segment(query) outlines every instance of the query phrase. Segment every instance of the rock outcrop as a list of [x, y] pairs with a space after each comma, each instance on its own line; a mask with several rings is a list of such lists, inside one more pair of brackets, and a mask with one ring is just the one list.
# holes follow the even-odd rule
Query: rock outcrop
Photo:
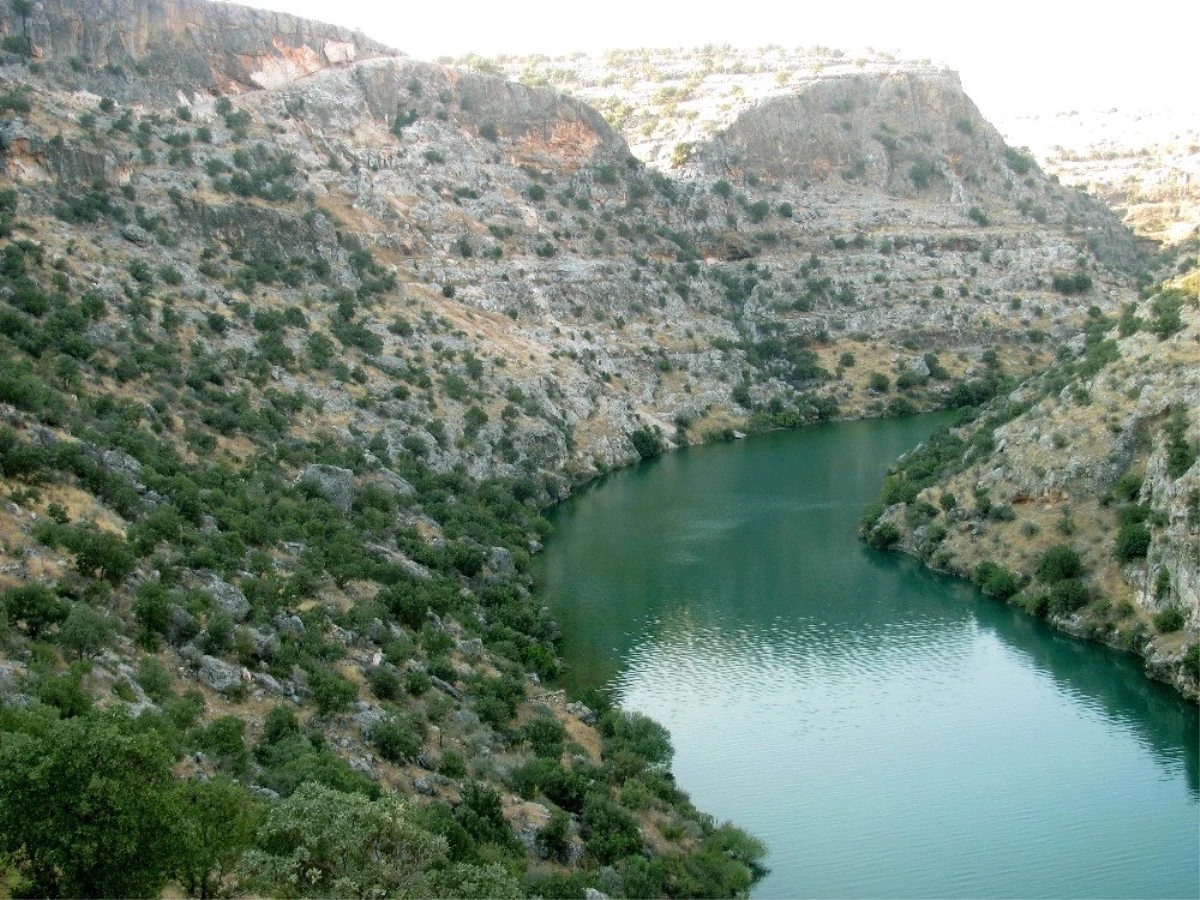
[[55, 75], [74, 85], [122, 100], [156, 100], [169, 104], [202, 93], [237, 93], [255, 89], [276, 88], [326, 68], [397, 52], [355, 31], [278, 12], [205, 0], [40, 0], [26, 18], [6, 9], [3, 24], [5, 34], [28, 36], [34, 58], [52, 66]]

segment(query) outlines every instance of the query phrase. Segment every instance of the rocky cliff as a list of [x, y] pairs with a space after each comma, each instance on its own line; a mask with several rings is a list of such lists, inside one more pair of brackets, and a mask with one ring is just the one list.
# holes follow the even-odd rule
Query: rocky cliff
[[41, 0], [25, 15], [8, 14], [4, 23], [5, 35], [28, 41], [27, 53], [41, 65], [39, 74], [53, 79], [68, 89], [83, 89], [124, 101], [175, 103], [200, 93], [241, 91], [278, 87], [329, 67], [396, 52], [357, 32], [281, 13], [204, 0], [112, 0], [82, 3], [71, 0]]

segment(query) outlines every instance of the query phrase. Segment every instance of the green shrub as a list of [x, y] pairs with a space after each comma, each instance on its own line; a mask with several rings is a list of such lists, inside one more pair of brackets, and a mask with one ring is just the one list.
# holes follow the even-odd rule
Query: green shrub
[[1177, 606], [1168, 606], [1157, 612], [1154, 617], [1154, 627], [1160, 633], [1172, 633], [1181, 630], [1186, 622], [1186, 617], [1182, 608]]
[[1036, 573], [1041, 580], [1049, 584], [1079, 577], [1083, 571], [1083, 565], [1082, 558], [1076, 550], [1066, 545], [1057, 545], [1046, 550], [1041, 557], [1036, 568]]
[[214, 719], [207, 727], [196, 729], [191, 736], [192, 743], [212, 758], [222, 770], [237, 775], [244, 774], [249, 763], [249, 756], [245, 743], [245, 721], [237, 716], [228, 715]]
[[1183, 657], [1183, 669], [1190, 677], [1194, 681], [1200, 680], [1200, 644], [1194, 644], [1188, 646]]
[[398, 673], [393, 667], [381, 665], [371, 668], [367, 674], [367, 679], [372, 691], [376, 697], [382, 700], [398, 700], [402, 695], [402, 687]]
[[1006, 601], [1017, 593], [1020, 586], [1017, 578], [1014, 573], [1002, 566], [988, 561], [978, 564], [972, 574], [972, 581], [984, 594]]
[[3, 606], [10, 624], [16, 625], [22, 624], [26, 632], [31, 638], [36, 639], [48, 628], [65, 621], [69, 615], [70, 607], [67, 602], [44, 586], [39, 584], [30, 584], [10, 589], [3, 594]]
[[438, 769], [439, 773], [446, 777], [458, 780], [465, 778], [467, 775], [467, 768], [463, 757], [455, 751], [449, 750], [443, 753]]
[[61, 646], [79, 659], [95, 656], [114, 643], [115, 635], [115, 628], [109, 617], [83, 603], [76, 603], [61, 626], [58, 640]]
[[488, 785], [481, 783], [473, 783], [466, 786], [461, 793], [462, 802], [454, 811], [454, 818], [478, 844], [491, 843], [518, 853], [520, 845], [503, 814], [503, 804], [500, 794]]
[[1118, 560], [1127, 561], [1145, 558], [1147, 554], [1151, 540], [1151, 533], [1145, 525], [1138, 523], [1129, 523], [1121, 526], [1118, 532], [1115, 550], [1115, 555]]
[[521, 730], [522, 737], [530, 744], [536, 756], [557, 759], [562, 754], [566, 738], [566, 731], [563, 725], [556, 719], [548, 715], [534, 716]]
[[583, 835], [588, 854], [602, 865], [611, 865], [628, 856], [642, 853], [642, 841], [636, 822], [629, 813], [597, 794], [592, 794], [585, 801], [581, 818]]
[[630, 434], [630, 439], [636, 451], [641, 459], [651, 459], [662, 455], [665, 449], [665, 445], [661, 434], [657, 428], [646, 427], [635, 431]]
[[136, 678], [137, 682], [149, 698], [160, 705], [174, 698], [173, 687], [174, 679], [170, 672], [157, 657], [149, 656], [142, 661], [139, 667]]
[[536, 841], [539, 849], [545, 857], [566, 864], [569, 860], [569, 853], [571, 848], [570, 833], [570, 817], [560, 809], [553, 809], [549, 821], [537, 832]]
[[422, 752], [424, 736], [412, 718], [398, 716], [372, 725], [370, 733], [371, 741], [384, 759], [397, 764], [416, 758]]
[[1070, 613], [1089, 603], [1089, 593], [1085, 585], [1078, 578], [1067, 578], [1053, 583], [1049, 593], [1048, 607], [1051, 612], [1062, 614]]
[[899, 528], [892, 523], [885, 523], [873, 527], [866, 537], [868, 545], [876, 549], [883, 550], [889, 549], [899, 543], [902, 535]]
[[93, 703], [91, 694], [83, 685], [83, 680], [90, 668], [90, 663], [74, 663], [67, 672], [59, 676], [43, 675], [39, 681], [36, 692], [39, 701], [48, 706], [55, 707], [63, 718], [71, 718], [86, 715], [92, 708]]
[[600, 719], [599, 728], [604, 740], [605, 757], [625, 755], [635, 758], [638, 762], [637, 769], [646, 768], [659, 771], [668, 768], [673, 755], [669, 732], [660, 724], [640, 713], [611, 710]]
[[1187, 432], [1189, 425], [1188, 411], [1184, 405], [1178, 404], [1173, 409], [1166, 428], [1167, 464], [1168, 473], [1172, 479], [1178, 479], [1191, 468], [1197, 459], [1198, 451], [1187, 441]]
[[323, 715], [339, 712], [347, 708], [357, 697], [357, 685], [343, 678], [331, 669], [317, 666], [309, 674], [310, 687], [319, 713]]
[[1070, 275], [1060, 274], [1052, 276], [1052, 286], [1055, 291], [1067, 295], [1080, 295], [1092, 291], [1093, 281], [1086, 273], [1079, 272]]

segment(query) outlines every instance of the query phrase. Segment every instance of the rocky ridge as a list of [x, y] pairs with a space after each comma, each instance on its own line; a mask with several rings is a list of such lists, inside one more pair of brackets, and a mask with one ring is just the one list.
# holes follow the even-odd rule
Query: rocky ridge
[[[834, 48], [767, 46], [755, 48], [710, 45], [696, 48], [649, 48], [614, 51], [601, 56], [462, 57], [451, 61], [460, 66], [507, 75], [528, 84], [550, 85], [594, 104], [627, 139], [636, 156], [665, 171], [684, 166], [698, 146], [706, 145], [750, 110], [804, 94], [814, 86], [829, 95], [830, 86], [895, 82], [890, 100], [897, 109], [916, 105], [920, 91], [909, 97], [903, 80], [910, 74], [956, 83], [946, 96], [954, 106], [962, 106], [955, 73], [927, 59], [899, 59], [890, 54], [867, 50], [855, 58]], [[1110, 110], [1066, 111], [1052, 116], [1012, 116], [995, 123], [1011, 145], [1029, 152], [1047, 172], [1069, 186], [1083, 188], [1118, 211], [1137, 234], [1155, 241], [1177, 242], [1195, 228], [1196, 156], [1195, 116], [1184, 110]], [[882, 132], [882, 140], [861, 142], [876, 130], [870, 122], [853, 154], [842, 154], [836, 168], [862, 163], [895, 167], [896, 135]], [[901, 132], [928, 142], [938, 130], [961, 120], [944, 116], [933, 123]], [[854, 91], [834, 88], [838, 113], [850, 117], [855, 107]]]

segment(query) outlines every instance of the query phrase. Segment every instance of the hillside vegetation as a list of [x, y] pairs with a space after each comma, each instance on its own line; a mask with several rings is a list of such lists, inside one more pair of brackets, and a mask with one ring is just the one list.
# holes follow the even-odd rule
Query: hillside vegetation
[[873, 546], [900, 546], [938, 568], [970, 577], [984, 593], [1018, 605], [1068, 631], [1143, 654], [1149, 675], [1169, 682], [1194, 700], [1200, 686], [1200, 429], [1200, 277], [1193, 238], [1169, 259], [1178, 274], [1144, 288], [1141, 301], [1128, 304], [1117, 318], [1097, 315], [1081, 339], [1061, 347], [1056, 364], [1005, 396], [998, 397], [962, 425], [942, 431], [896, 464], [884, 484], [880, 505], [865, 514], [862, 529]]

